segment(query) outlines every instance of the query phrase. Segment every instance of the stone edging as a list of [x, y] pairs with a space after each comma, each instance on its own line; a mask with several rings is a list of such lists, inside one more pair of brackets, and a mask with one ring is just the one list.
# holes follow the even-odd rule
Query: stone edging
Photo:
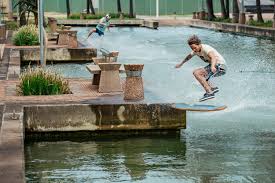
[[211, 29], [224, 32], [238, 33], [243, 34], [254, 36], [264, 37], [267, 38], [275, 40], [275, 29], [273, 28], [265, 28], [240, 24], [229, 23], [225, 23], [208, 21], [191, 19], [184, 19], [180, 20], [174, 20], [170, 21], [160, 20], [160, 25], [170, 25], [168, 26], [174, 25], [178, 25], [189, 26], [199, 28], [204, 28]]

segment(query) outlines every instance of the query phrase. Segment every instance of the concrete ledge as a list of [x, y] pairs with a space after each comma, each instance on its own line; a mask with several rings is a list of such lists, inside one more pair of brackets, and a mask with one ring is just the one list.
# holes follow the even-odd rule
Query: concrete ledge
[[273, 28], [264, 28], [253, 26], [246, 25], [240, 24], [226, 23], [207, 21], [201, 20], [187, 19], [184, 19], [180, 20], [175, 20], [171, 21], [161, 20], [160, 23], [162, 25], [179, 25], [190, 26], [198, 28], [204, 28], [211, 29], [219, 31], [227, 32], [244, 34], [248, 35], [264, 37], [268, 38], [275, 39], [275, 29]]
[[[48, 48], [47, 55], [47, 61], [69, 62], [70, 61], [92, 61], [92, 58], [97, 56], [97, 49], [93, 48]], [[39, 51], [39, 49], [36, 50], [38, 51], [30, 50], [21, 50], [20, 52], [22, 61], [36, 61], [40, 60]]]
[[[74, 20], [70, 19], [68, 20], [64, 19], [66, 20], [59, 20], [58, 19], [57, 24], [65, 25], [76, 26], [96, 26], [99, 22], [99, 20], [86, 20], [88, 19], [80, 20]], [[139, 19], [119, 20], [113, 20], [115, 19], [111, 20], [111, 25], [120, 26], [139, 26], [143, 24], [143, 20]]]
[[17, 80], [19, 78], [20, 72], [20, 64], [21, 66], [20, 59], [20, 52], [17, 50], [10, 50], [10, 59], [9, 63], [7, 79], [10, 80]]
[[156, 29], [159, 27], [159, 22], [154, 20], [144, 20], [142, 26], [149, 28]]
[[127, 130], [125, 131], [134, 130], [173, 130], [171, 129], [178, 130], [182, 128], [186, 128], [186, 111], [181, 111], [171, 108], [171, 105], [167, 104], [115, 104], [106, 105], [73, 105], [53, 106], [49, 105], [41, 106], [28, 106], [24, 107], [24, 119], [25, 129], [27, 133], [38, 132], [63, 132], [86, 131], [108, 131]]
[[22, 117], [22, 113], [18, 114], [19, 118], [15, 120], [10, 119], [10, 115], [9, 113], [7, 117], [5, 113], [4, 114], [4, 120], [1, 128], [0, 135], [0, 178], [1, 182], [6, 182], [21, 183], [25, 182], [25, 172], [24, 151], [24, 139]]

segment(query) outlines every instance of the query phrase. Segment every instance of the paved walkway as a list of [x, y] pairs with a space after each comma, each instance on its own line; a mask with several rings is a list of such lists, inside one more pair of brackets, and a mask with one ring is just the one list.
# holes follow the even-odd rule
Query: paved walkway
[[81, 101], [83, 101], [95, 99], [95, 100], [99, 98], [100, 97], [113, 96], [114, 98], [122, 95], [123, 94], [119, 92], [117, 93], [98, 93], [97, 88], [96, 86], [92, 86], [92, 80], [84, 79], [70, 79], [69, 82], [70, 88], [73, 94], [62, 95], [42, 96], [18, 96], [16, 93], [16, 87], [19, 83], [19, 81], [0, 81], [0, 101], [2, 101], [2, 103], [7, 103], [30, 104], [47, 104], [52, 103], [56, 104], [61, 103], [81, 103]]

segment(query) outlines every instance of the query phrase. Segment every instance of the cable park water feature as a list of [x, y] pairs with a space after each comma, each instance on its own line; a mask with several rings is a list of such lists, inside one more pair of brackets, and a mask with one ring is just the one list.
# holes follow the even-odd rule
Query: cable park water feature
[[[94, 140], [81, 140], [50, 142], [31, 142], [26, 144], [25, 149], [27, 181], [102, 182], [166, 182], [170, 181], [177, 182], [273, 182], [275, 178], [274, 162], [275, 138], [275, 97], [274, 93], [275, 81], [275, 42], [270, 40], [216, 32], [207, 30], [184, 27], [160, 27], [158, 31], [141, 28], [112, 28], [102, 39], [94, 37], [83, 43], [88, 47], [104, 48], [108, 50], [116, 50], [120, 52], [118, 59], [119, 63], [141, 63], [145, 65], [143, 73], [145, 92], [145, 100], [149, 102], [184, 102], [192, 104], [202, 95], [203, 91], [191, 74], [194, 68], [206, 66], [199, 58], [194, 58], [177, 71], [174, 67], [185, 55], [191, 51], [187, 44], [187, 40], [190, 35], [195, 34], [199, 36], [203, 42], [213, 46], [224, 56], [228, 65], [228, 72], [225, 76], [214, 81], [220, 90], [215, 99], [206, 104], [225, 104], [229, 107], [223, 111], [208, 113], [188, 112], [187, 130], [182, 130], [180, 137], [160, 137], [122, 138]], [[67, 77], [82, 77], [89, 78], [90, 74], [85, 70], [85, 64], [57, 64], [49, 66]], [[78, 32], [79, 40], [84, 40], [89, 28], [76, 28]], [[44, 154], [40, 152], [48, 152]]]

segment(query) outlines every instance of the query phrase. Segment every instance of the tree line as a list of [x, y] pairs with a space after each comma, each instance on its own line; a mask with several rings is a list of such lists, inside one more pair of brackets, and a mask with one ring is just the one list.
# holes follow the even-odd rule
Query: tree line
[[[18, 6], [19, 7], [20, 25], [24, 25], [27, 24], [30, 14], [31, 13], [33, 13], [36, 25], [38, 21], [37, 0], [19, 0], [14, 6], [14, 8]], [[232, 5], [233, 11], [232, 9], [233, 16], [238, 17], [240, 12], [239, 5], [239, 0], [220, 0], [221, 12], [221, 17], [225, 19], [229, 19], [230, 15], [230, 3], [232, 3]], [[205, 0], [206, 2], [208, 14], [208, 20], [214, 20], [216, 17], [214, 13], [213, 2], [213, 0]], [[256, 4], [257, 21], [260, 22], [264, 22], [262, 15], [261, 2], [261, 0], [255, 0]], [[96, 14], [94, 6], [92, 0], [86, 0], [86, 13], [89, 14]], [[134, 7], [133, 0], [129, 0], [129, 16], [130, 18], [134, 18]], [[66, 8], [68, 18], [71, 15], [70, 0], [66, 0]], [[117, 12], [118, 14], [122, 14], [122, 8], [121, 1], [117, 0]], [[275, 17], [275, 7], [274, 9], [274, 19]]]
[[[221, 10], [221, 17], [225, 19], [229, 19], [230, 13], [230, 0], [220, 0]], [[208, 13], [208, 20], [213, 20], [217, 17], [214, 14], [213, 4], [213, 0], [206, 0], [207, 7]], [[261, 0], [255, 0], [256, 5], [257, 21], [260, 22], [264, 22], [262, 15], [261, 2]], [[233, 9], [232, 11], [233, 15], [234, 16], [239, 17], [240, 11], [239, 7], [239, 3], [238, 0], [231, 0], [232, 5]], [[274, 11], [274, 18], [275, 16], [275, 9]]]

